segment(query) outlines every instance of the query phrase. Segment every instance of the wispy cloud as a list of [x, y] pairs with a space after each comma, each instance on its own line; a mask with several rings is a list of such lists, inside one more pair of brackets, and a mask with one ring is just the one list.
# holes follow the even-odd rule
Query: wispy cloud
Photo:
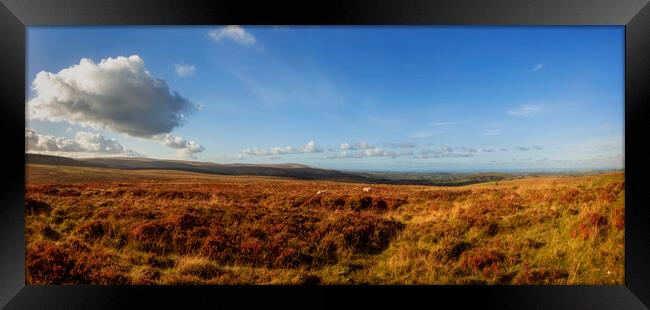
[[328, 109], [345, 104], [346, 92], [330, 78], [317, 70], [298, 70], [290, 65], [275, 60], [270, 56], [263, 56], [268, 59], [269, 69], [261, 71], [250, 71], [227, 66], [223, 69], [243, 84], [260, 100], [255, 103], [264, 105], [268, 108], [284, 108], [300, 106], [305, 107], [309, 106], [318, 108], [327, 107]]
[[486, 131], [481, 135], [484, 136], [496, 136], [501, 134], [501, 130], [499, 129], [490, 129]]
[[417, 145], [415, 143], [403, 142], [387, 142], [382, 144], [382, 146], [386, 148], [415, 148]]
[[227, 39], [235, 42], [242, 45], [249, 46], [254, 45], [257, 41], [255, 37], [240, 26], [236, 25], [231, 25], [209, 31], [209, 36], [213, 41], [218, 42]]
[[529, 116], [537, 114], [541, 112], [543, 108], [539, 105], [533, 104], [524, 104], [522, 105], [521, 105], [516, 108], [508, 110], [507, 113], [512, 116]]
[[294, 154], [309, 153], [318, 153], [323, 152], [321, 148], [317, 147], [316, 143], [312, 140], [302, 146], [296, 147], [292, 146], [280, 147], [274, 147], [266, 149], [254, 147], [255, 148], [249, 148], [242, 150], [240, 155], [259, 156], [265, 156]]
[[407, 134], [407, 137], [417, 139], [422, 139], [427, 138], [445, 133], [451, 130], [456, 130], [452, 127], [468, 122], [468, 120], [462, 120], [458, 121], [432, 121], [427, 124], [428, 129], [425, 129]]
[[453, 121], [435, 122], [437, 121], [431, 122], [430, 121], [429, 126], [433, 127], [437, 127], [450, 126], [461, 124], [468, 122], [467, 120], [462, 120], [460, 121]]
[[542, 63], [540, 63], [536, 65], [532, 68], [532, 71], [539, 71], [543, 69], [544, 68], [544, 64]]
[[181, 77], [185, 77], [194, 75], [196, 71], [196, 69], [194, 65], [188, 64], [175, 64], [175, 70], [177, 75]]
[[422, 130], [424, 131], [420, 131], [407, 134], [407, 137], [415, 139], [422, 139], [427, 138], [445, 133], [445, 131], [443, 130]]
[[614, 135], [616, 136], [602, 137], [594, 139], [590, 139], [580, 143], [574, 144], [572, 146], [578, 149], [587, 150], [623, 150], [624, 146], [623, 140], [621, 136]]
[[520, 146], [516, 147], [517, 150], [522, 151], [540, 150], [543, 150], [543, 147], [538, 145], [533, 145], [535, 146]]
[[475, 156], [478, 151], [476, 148], [460, 147], [455, 147], [443, 146], [438, 149], [424, 149], [419, 151], [416, 158], [426, 159], [431, 158], [450, 158], [467, 157], [471, 157]]
[[281, 103], [286, 102], [287, 98], [279, 92], [269, 87], [265, 86], [261, 84], [255, 80], [237, 72], [231, 73], [240, 81], [248, 87], [252, 93], [260, 99], [266, 105], [270, 107], [274, 107]]

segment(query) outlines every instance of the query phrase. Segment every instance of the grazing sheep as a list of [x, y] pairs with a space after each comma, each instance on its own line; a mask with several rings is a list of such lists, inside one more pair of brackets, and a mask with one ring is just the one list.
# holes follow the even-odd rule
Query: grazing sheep
[[371, 191], [371, 187], [367, 187], [363, 188], [364, 193], [365, 192], [367, 192]]
[[317, 196], [318, 195], [324, 194], [330, 192], [326, 190], [320, 190], [317, 192]]

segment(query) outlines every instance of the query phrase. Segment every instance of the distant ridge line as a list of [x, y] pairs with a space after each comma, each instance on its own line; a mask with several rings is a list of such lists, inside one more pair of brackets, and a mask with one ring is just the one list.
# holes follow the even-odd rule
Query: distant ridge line
[[507, 178], [504, 174], [494, 175], [459, 175], [458, 179], [446, 180], [435, 180], [433, 173], [431, 178], [410, 178], [406, 177], [359, 173], [317, 168], [299, 164], [219, 164], [207, 162], [199, 162], [175, 160], [166, 160], [146, 158], [113, 157], [91, 158], [73, 158], [43, 154], [25, 153], [26, 164], [36, 164], [70, 166], [135, 170], [172, 170], [217, 175], [239, 175], [280, 177], [303, 180], [316, 180], [376, 184], [409, 185], [440, 186], [454, 187], [486, 182], [503, 180]]

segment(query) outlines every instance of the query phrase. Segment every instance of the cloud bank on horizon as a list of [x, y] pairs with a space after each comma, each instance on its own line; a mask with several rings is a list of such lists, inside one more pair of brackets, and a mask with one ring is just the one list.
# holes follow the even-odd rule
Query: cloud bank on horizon
[[77, 132], [74, 138], [71, 139], [49, 135], [43, 135], [38, 133], [34, 130], [26, 128], [25, 131], [26, 147], [26, 151], [67, 154], [65, 153], [82, 153], [100, 155], [115, 155], [133, 157], [142, 157], [143, 155], [129, 149], [120, 144], [117, 140], [104, 137], [103, 135], [97, 133], [83, 132]]

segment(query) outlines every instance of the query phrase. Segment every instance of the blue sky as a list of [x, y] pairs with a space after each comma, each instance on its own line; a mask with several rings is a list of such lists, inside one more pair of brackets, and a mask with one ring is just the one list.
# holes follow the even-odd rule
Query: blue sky
[[[624, 155], [624, 27], [290, 27], [209, 27], [29, 27], [28, 32], [27, 106], [40, 106], [40, 116], [27, 115], [27, 126], [37, 137], [31, 151], [76, 157], [138, 155], [157, 158], [186, 159], [224, 163], [298, 163], [337, 169], [432, 171], [437, 170], [470, 170], [622, 168]], [[114, 102], [133, 102], [124, 113], [115, 112]], [[119, 59], [120, 67], [98, 66], [104, 59]], [[78, 86], [96, 78], [92, 88]], [[138, 90], [137, 85], [148, 85], [154, 90]], [[81, 103], [92, 108], [74, 111]], [[79, 67], [82, 58], [93, 61]], [[41, 70], [51, 74], [36, 78]], [[167, 102], [164, 109], [157, 99]]]

